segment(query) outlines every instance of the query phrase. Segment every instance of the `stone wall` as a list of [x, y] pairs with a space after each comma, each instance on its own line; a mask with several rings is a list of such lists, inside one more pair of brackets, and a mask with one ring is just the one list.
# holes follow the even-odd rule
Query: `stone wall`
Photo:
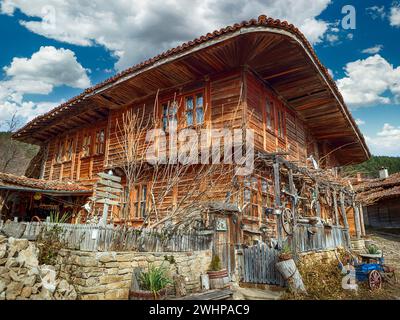
[[136, 266], [145, 270], [150, 262], [158, 266], [162, 264], [170, 269], [170, 276], [179, 275], [185, 279], [185, 286], [188, 293], [200, 291], [201, 287], [200, 275], [206, 273], [212, 258], [211, 250], [188, 252], [153, 253], [147, 252], [88, 252], [68, 250], [61, 250], [58, 257], [57, 268], [60, 277], [73, 284], [78, 294], [78, 299], [89, 300], [87, 299], [98, 300], [107, 299], [111, 300], [120, 299], [128, 299], [131, 283], [133, 270]]
[[46, 265], [39, 265], [38, 256], [38, 249], [35, 243], [24, 239], [6, 238], [0, 234], [0, 300], [23, 300], [27, 299], [36, 300], [75, 300], [77, 296], [75, 289], [64, 279], [58, 278], [54, 267]]

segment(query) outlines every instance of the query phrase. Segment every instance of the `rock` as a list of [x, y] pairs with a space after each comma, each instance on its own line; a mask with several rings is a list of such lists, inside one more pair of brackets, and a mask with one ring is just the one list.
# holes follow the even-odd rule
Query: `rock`
[[6, 237], [2, 235], [0, 235], [0, 244], [6, 243], [7, 241], [7, 237]]
[[24, 278], [21, 280], [25, 287], [26, 286], [33, 287], [35, 285], [36, 281], [36, 276], [32, 275], [33, 276], [28, 276]]
[[5, 293], [5, 292], [1, 293], [0, 294], [0, 301], [3, 300], [5, 300], [5, 296], [6, 298]]
[[40, 267], [40, 276], [42, 280], [43, 289], [41, 290], [45, 289], [51, 292], [52, 293], [55, 291], [56, 287], [56, 272], [54, 266], [44, 265]]
[[21, 251], [26, 249], [29, 245], [29, 241], [26, 239], [15, 239], [11, 237], [10, 237], [8, 241], [9, 245], [9, 257], [14, 257], [15, 254], [20, 252]]
[[43, 287], [41, 291], [38, 296], [39, 299], [42, 300], [53, 300], [52, 292], [51, 292], [44, 287]]
[[7, 258], [3, 258], [1, 259], [0, 260], [0, 266], [2, 266], [6, 264], [7, 260]]
[[38, 267], [39, 264], [38, 259], [38, 249], [33, 243], [29, 243], [29, 246], [25, 249], [19, 252], [17, 259], [17, 262], [22, 266], [24, 266], [30, 268]]
[[6, 299], [9, 300], [14, 300], [20, 295], [23, 288], [23, 284], [20, 282], [11, 282], [7, 287], [6, 292]]
[[6, 262], [5, 265], [6, 268], [18, 267], [19, 265], [19, 264], [16, 259], [17, 258], [13, 258], [9, 257]]
[[17, 282], [21, 282], [22, 279], [21, 278], [15, 271], [11, 270], [10, 269], [9, 273], [11, 280]]
[[1, 243], [0, 246], [0, 259], [4, 258], [6, 256], [7, 250], [7, 243]]
[[40, 283], [36, 283], [36, 284], [32, 286], [32, 294], [36, 294], [34, 295], [38, 294], [42, 286], [42, 284]]
[[29, 298], [31, 296], [32, 292], [32, 287], [24, 287], [21, 292], [21, 297], [24, 298]]
[[3, 282], [0, 278], [0, 293], [1, 293], [6, 290], [7, 285], [4, 280]]

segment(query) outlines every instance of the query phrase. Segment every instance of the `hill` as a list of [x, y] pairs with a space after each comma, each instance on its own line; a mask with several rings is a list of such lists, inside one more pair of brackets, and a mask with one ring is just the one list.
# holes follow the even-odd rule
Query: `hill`
[[38, 152], [39, 148], [38, 146], [28, 144], [17, 141], [11, 139], [11, 132], [0, 132], [0, 172], [10, 173], [20, 175], [24, 175], [27, 168], [30, 162], [35, 156]]
[[348, 166], [343, 168], [344, 175], [349, 176], [355, 176], [358, 172], [363, 173], [364, 177], [375, 178], [379, 177], [379, 170], [383, 167], [387, 168], [390, 175], [395, 173], [400, 172], [400, 157], [376, 156], [372, 156], [369, 160], [360, 164]]

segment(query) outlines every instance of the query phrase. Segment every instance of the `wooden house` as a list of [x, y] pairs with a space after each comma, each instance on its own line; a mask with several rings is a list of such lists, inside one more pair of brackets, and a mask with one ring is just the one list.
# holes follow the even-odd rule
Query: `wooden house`
[[395, 173], [386, 178], [382, 178], [365, 181], [357, 185], [355, 189], [357, 192], [357, 200], [361, 202], [363, 207], [363, 215], [365, 226], [373, 228], [400, 228], [400, 173]]
[[[335, 226], [355, 235], [360, 235], [359, 211], [355, 209], [354, 194], [341, 184], [335, 173], [335, 168], [367, 160], [370, 156], [369, 150], [334, 81], [319, 60], [310, 44], [297, 28], [286, 22], [261, 16], [256, 19], [235, 24], [188, 42], [132, 67], [95, 86], [30, 122], [13, 135], [16, 140], [41, 145], [40, 179], [49, 180], [72, 181], [95, 189], [99, 173], [112, 171], [114, 175], [121, 177], [125, 190], [121, 193], [120, 204], [109, 213], [109, 221], [137, 226], [145, 224], [149, 227], [178, 223], [190, 217], [204, 229], [212, 228], [223, 235], [219, 240], [231, 250], [233, 245], [239, 243], [250, 243], [258, 239], [276, 237], [282, 240], [293, 224], [310, 222], [314, 216], [328, 228]], [[168, 175], [155, 177], [152, 165], [141, 165], [130, 188], [124, 168], [127, 161], [126, 156], [131, 147], [123, 145], [131, 116], [136, 119], [135, 126], [146, 130], [131, 133], [135, 138], [136, 161], [141, 163], [147, 129], [153, 128], [165, 129], [174, 118], [179, 128], [206, 129], [254, 129], [255, 169], [251, 175], [237, 178], [227, 166], [224, 172], [208, 171], [208, 175], [219, 176], [210, 184], [211, 178], [200, 179], [195, 175], [208, 166], [188, 166], [175, 181]], [[215, 219], [204, 217], [200, 222], [194, 208], [189, 214], [183, 204], [196, 193], [199, 211], [214, 215]], [[164, 193], [161, 201], [156, 201], [160, 193]], [[291, 212], [282, 212], [287, 207]]]

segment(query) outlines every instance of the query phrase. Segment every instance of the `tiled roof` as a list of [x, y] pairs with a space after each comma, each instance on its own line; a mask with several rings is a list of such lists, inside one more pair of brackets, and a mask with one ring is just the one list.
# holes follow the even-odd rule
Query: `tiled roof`
[[391, 198], [400, 197], [400, 173], [390, 175], [387, 179], [375, 179], [369, 180], [365, 182], [355, 186], [354, 188], [357, 193], [357, 199], [367, 205], [372, 204], [380, 200]]
[[[282, 21], [278, 19], [269, 18], [262, 14], [258, 19], [253, 19], [232, 25], [202, 36], [192, 41], [187, 42], [177, 47], [168, 50], [154, 57], [125, 70], [106, 80], [85, 90], [84, 92], [46, 113], [35, 118], [14, 134], [16, 138], [20, 132], [28, 129], [34, 124], [53, 116], [59, 113], [68, 111], [73, 104], [80, 101], [93, 94], [98, 90], [113, 84], [132, 73], [137, 72], [158, 62], [163, 59], [171, 57], [189, 50], [206, 42], [237, 31], [244, 28], [261, 26], [283, 30], [288, 32], [299, 38], [302, 43], [307, 49], [314, 59], [320, 69], [329, 83], [333, 88], [341, 103], [345, 105], [343, 98], [338, 89], [335, 82], [329, 74], [327, 69], [320, 62], [311, 45], [301, 31], [296, 27], [286, 21]], [[363, 136], [359, 130], [351, 114], [348, 111], [347, 114], [356, 129], [358, 135], [366, 147], [366, 144]], [[368, 148], [365, 152], [369, 153]]]
[[15, 187], [19, 189], [23, 189], [26, 188], [27, 190], [32, 189], [39, 190], [48, 191], [79, 193], [91, 193], [91, 190], [76, 183], [65, 181], [62, 182], [58, 181], [50, 181], [38, 179], [29, 178], [6, 173], [0, 173], [0, 188]]

